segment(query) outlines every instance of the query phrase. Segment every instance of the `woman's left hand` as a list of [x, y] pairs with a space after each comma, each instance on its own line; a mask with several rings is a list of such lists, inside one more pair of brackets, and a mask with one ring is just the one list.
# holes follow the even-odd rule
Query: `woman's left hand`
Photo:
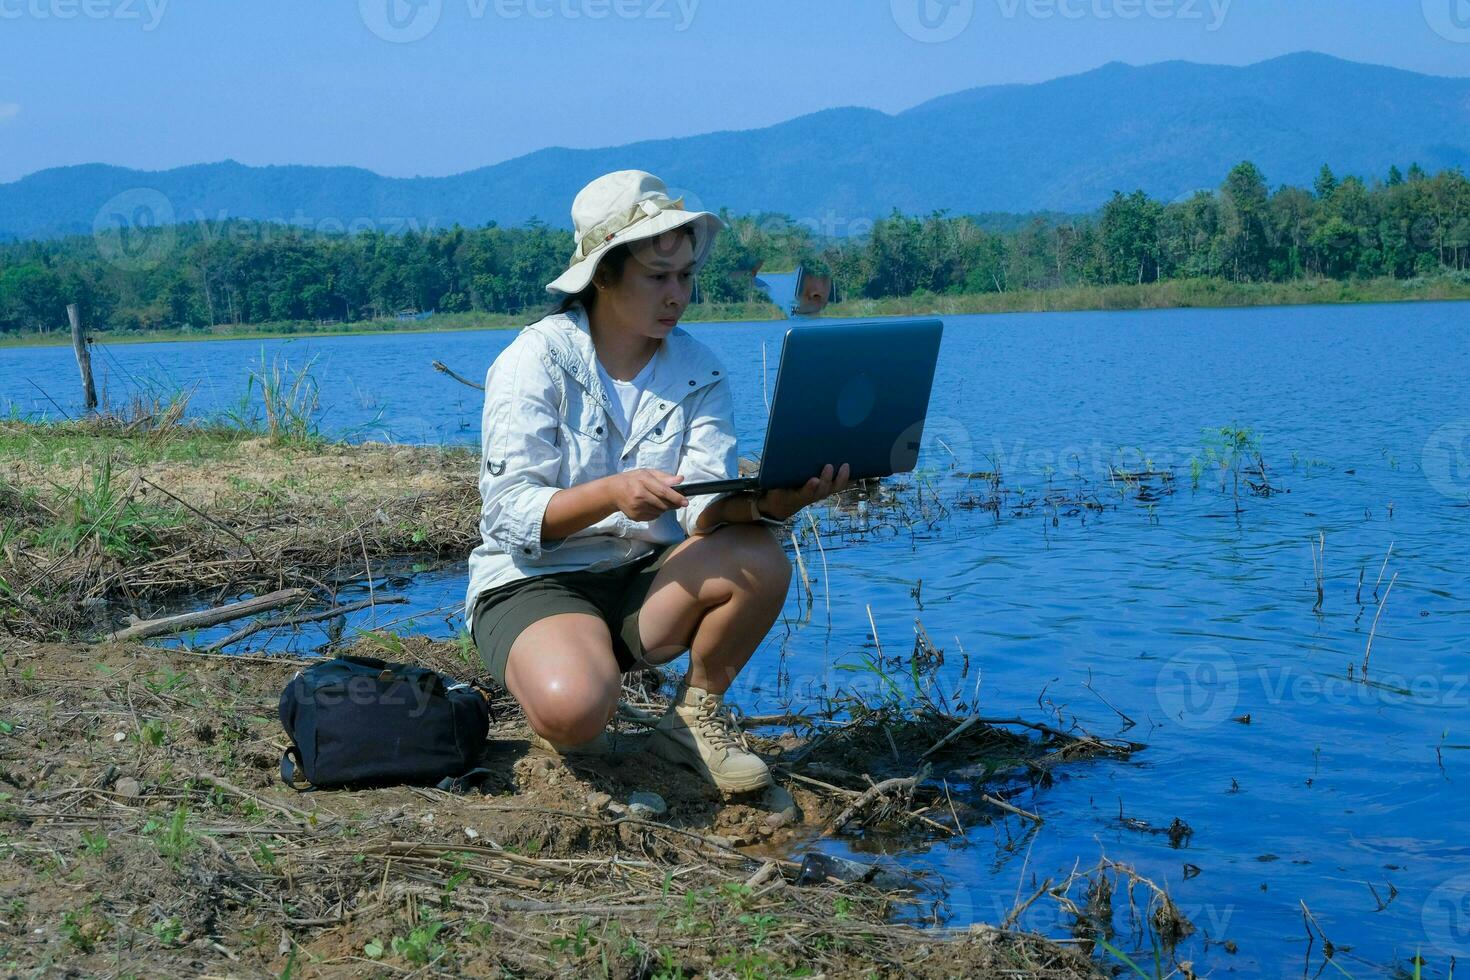
[[765, 491], [757, 500], [757, 505], [763, 514], [776, 520], [787, 520], [804, 508], [849, 487], [850, 466], [845, 462], [834, 474], [834, 466], [829, 463], [824, 467], [820, 476], [811, 478], [803, 487], [796, 489], [774, 489]]

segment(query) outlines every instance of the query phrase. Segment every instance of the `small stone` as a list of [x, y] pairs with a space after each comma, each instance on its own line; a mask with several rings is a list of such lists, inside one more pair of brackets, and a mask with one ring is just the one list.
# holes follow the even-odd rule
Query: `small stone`
[[655, 817], [664, 815], [667, 811], [667, 805], [660, 795], [650, 792], [635, 792], [628, 797], [628, 804], [630, 811], [639, 816], [650, 816]]
[[611, 795], [604, 792], [593, 791], [588, 794], [586, 800], [588, 807], [595, 812], [600, 811], [610, 803], [612, 799]]
[[126, 732], [120, 731], [114, 733], [113, 738], [114, 742], [121, 742], [125, 740], [127, 736]]
[[781, 786], [774, 784], [766, 789], [761, 802], [762, 807], [771, 813], [766, 822], [770, 825], [770, 817], [779, 816], [783, 818], [781, 822], [772, 826], [782, 826], [796, 821], [798, 816], [798, 810], [794, 799], [788, 790]]
[[765, 826], [771, 830], [776, 830], [789, 825], [794, 821], [794, 814], [784, 811], [778, 811], [767, 815], [764, 820]]
[[478, 839], [480, 835], [478, 831], [471, 827], [464, 827], [464, 835], [470, 840], [474, 840]]
[[142, 787], [138, 780], [128, 777], [118, 779], [114, 786], [114, 790], [118, 795], [130, 798], [135, 798], [141, 795]]

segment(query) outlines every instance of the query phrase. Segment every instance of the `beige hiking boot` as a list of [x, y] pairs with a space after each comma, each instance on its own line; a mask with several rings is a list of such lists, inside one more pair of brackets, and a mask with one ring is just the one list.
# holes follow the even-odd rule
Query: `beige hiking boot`
[[662, 758], [693, 768], [723, 792], [733, 793], [756, 791], [770, 786], [772, 782], [768, 767], [750, 748], [743, 732], [720, 695], [681, 683], [669, 708], [655, 726], [647, 748]]

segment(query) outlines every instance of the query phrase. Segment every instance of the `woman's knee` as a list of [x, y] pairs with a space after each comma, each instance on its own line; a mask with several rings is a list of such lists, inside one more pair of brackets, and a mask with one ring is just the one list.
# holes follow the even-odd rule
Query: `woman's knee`
[[559, 745], [568, 746], [590, 742], [603, 732], [608, 723], [617, 699], [617, 689], [607, 690], [589, 689], [582, 691], [550, 685], [534, 699], [534, 708], [529, 704], [524, 705], [530, 726], [541, 736]]
[[605, 623], [586, 615], [584, 623], [551, 624], [544, 629], [528, 628], [513, 646], [507, 668], [507, 685], [522, 707], [532, 728], [541, 736], [561, 745], [575, 745], [594, 739], [604, 730], [617, 701], [622, 681]]
[[792, 565], [783, 547], [767, 525], [742, 523], [727, 526], [720, 531], [730, 531], [730, 547], [727, 553], [741, 576], [758, 591], [770, 591], [785, 594], [793, 574]]

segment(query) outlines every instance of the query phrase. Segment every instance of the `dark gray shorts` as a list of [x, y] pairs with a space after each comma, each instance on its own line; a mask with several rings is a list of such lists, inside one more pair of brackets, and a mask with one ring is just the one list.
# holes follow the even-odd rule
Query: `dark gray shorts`
[[656, 575], [675, 545], [670, 543], [631, 563], [600, 571], [575, 570], [521, 579], [482, 593], [474, 606], [471, 628], [473, 639], [490, 676], [503, 688], [505, 684], [505, 670], [512, 645], [524, 629], [543, 618], [564, 613], [584, 613], [601, 617], [608, 624], [615, 657], [623, 673], [647, 664], [639, 633], [639, 613]]

